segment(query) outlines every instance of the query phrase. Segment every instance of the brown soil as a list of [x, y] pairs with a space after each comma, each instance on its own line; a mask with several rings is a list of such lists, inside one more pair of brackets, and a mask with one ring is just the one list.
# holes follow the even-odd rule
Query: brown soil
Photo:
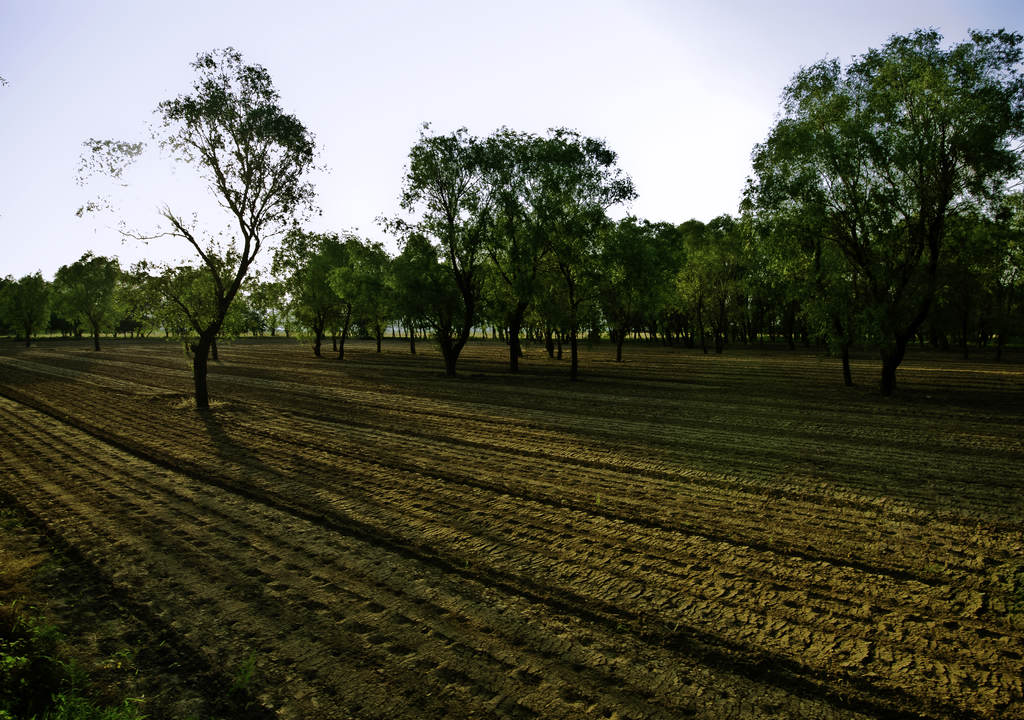
[[564, 366], [533, 349], [517, 377], [502, 372], [503, 345], [470, 345], [455, 380], [445, 380], [437, 354], [406, 355], [398, 342], [379, 356], [357, 342], [341, 362], [313, 359], [301, 345], [245, 341], [223, 347], [209, 382], [217, 407], [203, 414], [188, 407], [189, 374], [177, 346], [157, 342], [112, 343], [100, 353], [57, 341], [25, 351], [9, 345], [0, 351], [0, 490], [75, 553], [178, 652], [227, 682], [250, 657], [255, 660], [253, 691], [261, 704], [284, 718], [561, 718], [1022, 717], [1023, 611], [1013, 580], [1024, 558], [1024, 374], [1020, 365], [953, 361], [947, 356], [915, 355], [900, 372], [901, 393], [891, 400], [875, 396], [873, 362], [853, 364], [862, 387], [843, 389], [834, 363], [809, 354], [734, 352], [716, 358], [674, 349], [627, 349], [627, 363], [614, 364], [607, 346], [583, 353], [583, 383], [568, 383]]

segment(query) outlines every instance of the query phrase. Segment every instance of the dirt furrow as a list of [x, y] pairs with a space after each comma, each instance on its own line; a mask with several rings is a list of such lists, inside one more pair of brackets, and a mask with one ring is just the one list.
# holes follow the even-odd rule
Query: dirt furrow
[[[314, 594], [316, 589], [352, 581], [352, 567], [336, 567], [338, 550], [315, 552], [314, 574], [308, 578], [309, 554], [301, 554], [301, 546], [323, 547], [323, 538], [296, 536], [298, 521], [265, 508], [255, 508], [257, 520], [252, 520], [252, 510], [234, 497], [214, 498], [211, 490], [197, 486], [180, 489], [185, 479], [159, 469], [143, 467], [139, 469], [179, 487], [180, 498], [158, 497], [158, 484], [145, 484], [140, 475], [119, 483], [112, 474], [94, 478], [81, 477], [68, 488], [58, 479], [19, 488], [42, 516], [49, 517], [56, 529], [82, 546], [98, 548], [90, 553], [112, 573], [121, 587], [144, 589], [155, 581], [172, 591], [160, 593], [163, 614], [190, 619], [180, 621], [183, 631], [197, 643], [201, 640], [216, 652], [226, 633], [218, 628], [229, 625], [232, 634], [240, 635], [253, 647], [272, 648], [282, 626], [292, 633], [302, 632], [302, 657], [280, 657], [312, 681], [324, 682], [320, 670], [330, 664], [337, 675], [337, 653], [316, 645], [312, 638], [328, 635], [339, 617], [347, 617], [340, 627], [367, 637], [364, 653], [381, 644], [405, 648], [415, 657], [416, 677], [430, 664], [435, 676], [449, 681], [437, 689], [448, 691], [458, 704], [468, 700], [450, 687], [484, 667], [480, 662], [482, 653], [471, 645], [495, 639], [492, 624], [501, 620], [484, 612], [486, 625], [481, 625], [480, 610], [462, 596], [451, 596], [441, 605], [423, 605], [423, 598], [413, 598], [402, 614], [380, 603], [389, 593], [379, 591], [380, 586], [390, 584], [392, 599], [411, 595], [417, 586], [436, 597], [443, 596], [444, 579], [436, 577], [437, 583], [423, 582], [421, 567], [412, 571], [417, 577], [411, 583], [389, 566], [397, 560], [382, 558], [370, 548], [353, 548], [347, 553], [350, 563], [369, 551], [371, 567], [382, 567], [391, 583], [373, 582], [376, 594], [362, 615], [336, 605], [334, 593], [327, 604], [307, 599], [306, 605], [315, 609], [313, 613], [296, 610], [293, 602], [276, 609], [270, 596], [276, 591], [292, 600]], [[608, 676], [602, 669], [612, 661], [594, 656], [595, 637], [575, 644], [564, 631], [555, 636], [564, 639], [553, 642], [542, 626], [533, 634], [542, 651], [530, 660], [515, 641], [505, 650], [506, 680], [497, 684], [498, 693], [485, 699], [518, 697], [515, 707], [529, 709], [532, 704], [529, 688], [536, 686], [536, 702], [543, 702], [541, 716], [584, 717], [584, 700], [608, 698]], [[381, 615], [406, 618], [410, 625], [423, 625], [427, 616], [440, 615], [451, 619], [429, 630], [446, 646], [470, 649], [470, 659], [425, 652], [423, 641], [393, 639], [370, 631], [381, 625]], [[657, 717], [662, 714], [645, 697], [658, 694], [647, 690], [633, 698], [611, 694], [609, 705], [621, 709], [633, 707], [638, 716]], [[57, 476], [94, 443], [78, 442], [73, 455], [46, 458], [45, 466]], [[70, 434], [65, 430], [33, 441], [22, 433], [23, 446], [41, 457], [54, 438], [67, 442]], [[274, 552], [273, 572], [257, 579], [246, 568], [259, 567], [258, 554]], [[579, 670], [566, 671], [563, 656], [575, 656], [593, 666], [591, 684]], [[274, 533], [254, 542], [256, 526], [268, 527], [260, 516], [275, 516]], [[673, 709], [665, 718], [692, 706], [692, 701], [685, 696], [666, 705]], [[99, 447], [115, 466], [128, 458], [118, 458], [115, 449]], [[491, 598], [489, 605], [523, 604], [516, 598]], [[281, 677], [296, 696], [306, 694], [296, 687], [296, 677]], [[281, 563], [286, 569], [294, 559], [305, 562], [290, 574], [279, 569]], [[780, 692], [768, 690], [765, 694], [773, 704], [780, 703]], [[734, 694], [726, 684], [715, 704]], [[478, 585], [468, 597], [478, 593], [494, 595], [492, 591]], [[270, 615], [271, 626], [267, 627], [252, 618]], [[474, 623], [482, 629], [475, 638], [467, 625]], [[270, 594], [259, 583], [274, 578]], [[381, 716], [396, 716], [393, 708], [382, 708]], [[609, 648], [617, 643], [607, 637], [599, 642]], [[385, 622], [383, 628], [402, 627], [401, 622]], [[506, 626], [517, 613], [504, 613]], [[287, 537], [294, 538], [299, 547], [288, 547]], [[360, 678], [343, 672], [347, 683]], [[715, 685], [707, 685], [701, 694], [711, 694]], [[371, 679], [364, 678], [359, 687], [372, 686]], [[416, 687], [417, 678], [410, 677], [405, 684]], [[240, 599], [248, 595], [260, 598], [257, 602]], [[362, 606], [368, 604], [366, 597], [356, 594]], [[392, 669], [384, 665], [384, 675], [394, 676]], [[638, 682], [643, 675], [624, 672]], [[552, 684], [561, 675], [570, 682]], [[217, 506], [215, 513], [206, 511], [211, 502]], [[225, 593], [234, 596], [234, 602], [222, 598]], [[372, 667], [375, 659], [370, 655], [365, 662]], [[744, 681], [730, 678], [730, 682], [742, 686]], [[315, 528], [306, 528], [311, 535], [319, 534]], [[452, 607], [462, 605], [462, 611], [453, 612]], [[502, 715], [507, 716], [510, 707], [503, 707]], [[508, 678], [519, 682], [510, 688]], [[288, 704], [284, 707], [293, 709], [302, 705]], [[19, 413], [23, 426], [26, 413]], [[479, 693], [468, 693], [479, 701]], [[532, 615], [544, 614], [533, 608]], [[205, 551], [188, 550], [199, 546]], [[678, 668], [678, 657], [671, 664]], [[330, 621], [316, 622], [326, 616]], [[249, 516], [249, 525], [241, 519]], [[678, 679], [678, 669], [671, 676]], [[181, 516], [171, 510], [179, 508]], [[403, 697], [409, 698], [409, 687]]]
[[[842, 631], [853, 625], [849, 617], [828, 622], [836, 611], [789, 612], [773, 592], [765, 595], [758, 584], [752, 596], [744, 596], [735, 585], [739, 575], [733, 573], [724, 578], [711, 574], [703, 591], [691, 577], [688, 588], [689, 595], [673, 608], [663, 608], [682, 575], [637, 578], [635, 566], [622, 573], [609, 573], [609, 552], [588, 559], [589, 570], [581, 573], [575, 557], [547, 552], [552, 539], [546, 535], [533, 539], [515, 531], [516, 521], [501, 534], [491, 535], [491, 543], [470, 532], [458, 533], [436, 526], [436, 517], [449, 517], [465, 499], [453, 498], [449, 507], [439, 507], [436, 502], [412, 509], [397, 496], [388, 511], [388, 499], [373, 501], [367, 496], [357, 503], [326, 490], [311, 488], [320, 504], [370, 527], [387, 528], [404, 519], [406, 527], [398, 536], [415, 543], [425, 543], [450, 558], [465, 557], [480, 561], [519, 588], [540, 582], [570, 598], [569, 605], [582, 599], [619, 617], [640, 618], [640, 624], [652, 621], [676, 634], [681, 626], [708, 638], [714, 644], [723, 642], [707, 635], [707, 628], [739, 628], [735, 634], [727, 634], [731, 647], [761, 647], [796, 661], [795, 672], [807, 674], [814, 665], [823, 673], [855, 673], [851, 679], [874, 674], [872, 668], [863, 669], [876, 639], [860, 639]], [[892, 646], [892, 639], [883, 635], [880, 655], [899, 663], [901, 657], [921, 654], [922, 645], [901, 651]], [[505, 513], [515, 517], [515, 507], [500, 507], [486, 526], [499, 527]], [[908, 663], [909, 685], [922, 685], [923, 680]], [[275, 491], [297, 496], [303, 493], [282, 485], [278, 477]], [[619, 538], [605, 544], [614, 553], [627, 546]], [[487, 507], [495, 502], [468, 497], [469, 504]], [[997, 687], [1006, 683], [997, 671], [990, 676]], [[920, 665], [924, 674], [933, 675], [935, 664]], [[929, 647], [944, 647], [944, 643], [924, 643], [925, 656]], [[261, 455], [264, 463], [274, 455], [268, 450]], [[830, 592], [843, 597], [842, 584]], [[653, 593], [647, 588], [650, 581], [659, 582]], [[957, 694], [945, 687], [944, 697]], [[742, 598], [742, 604], [731, 603], [732, 598]], [[807, 580], [807, 572], [793, 581]], [[831, 624], [835, 628], [831, 634], [824, 628]], [[900, 640], [916, 637], [904, 633]], [[752, 598], [765, 599], [752, 605]], [[874, 684], [862, 683], [869, 690]], [[789, 632], [778, 631], [788, 625]]]

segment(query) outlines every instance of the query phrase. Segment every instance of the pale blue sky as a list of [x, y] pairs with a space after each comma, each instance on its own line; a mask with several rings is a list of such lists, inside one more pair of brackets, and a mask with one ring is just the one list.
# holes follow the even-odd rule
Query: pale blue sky
[[779, 93], [798, 68], [830, 55], [843, 61], [914, 27], [937, 27], [951, 42], [965, 38], [968, 28], [1024, 30], [1024, 1], [804, 2], [615, 0], [486, 2], [262, 2], [194, 2], [0, 0], [0, 73], [9, 83], [0, 93], [0, 276], [42, 270], [46, 277], [87, 250], [120, 257], [125, 265], [144, 256], [165, 261], [188, 256], [179, 241], [123, 242], [116, 229], [118, 217], [139, 231], [158, 228], [157, 207], [166, 201], [181, 215], [197, 209], [211, 229], [224, 227], [227, 218], [206, 206], [205, 191], [193, 170], [153, 157], [127, 176], [130, 185], [114, 194], [119, 213], [76, 219], [74, 212], [93, 192], [74, 183], [82, 141], [90, 137], [142, 139], [158, 102], [191, 89], [190, 61], [201, 51], [232, 45], [270, 71], [286, 109], [298, 116], [317, 136], [328, 173], [316, 177], [322, 214], [310, 227], [338, 230], [356, 228], [365, 235], [384, 240], [373, 218], [396, 213], [403, 165], [420, 123], [429, 120], [440, 133], [463, 125], [482, 136], [503, 125], [537, 132], [565, 125], [606, 140], [636, 184], [640, 196], [629, 209], [640, 217], [675, 222], [736, 212], [754, 143], [764, 139], [777, 112]]

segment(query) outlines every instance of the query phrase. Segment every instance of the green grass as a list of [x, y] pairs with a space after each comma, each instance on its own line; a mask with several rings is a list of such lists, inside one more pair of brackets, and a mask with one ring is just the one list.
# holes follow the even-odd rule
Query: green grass
[[35, 720], [142, 720], [139, 699], [127, 699], [119, 706], [107, 707], [94, 703], [84, 693], [89, 681], [87, 672], [76, 663], [63, 660], [59, 652], [61, 634], [55, 626], [36, 617], [16, 603], [0, 605], [0, 720], [30, 719]]

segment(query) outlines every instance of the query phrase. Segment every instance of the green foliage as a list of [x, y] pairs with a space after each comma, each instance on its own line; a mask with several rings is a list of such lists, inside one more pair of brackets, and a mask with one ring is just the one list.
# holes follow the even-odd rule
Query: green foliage
[[1018, 175], [1021, 160], [1011, 141], [1024, 133], [1024, 79], [1020, 71], [1022, 36], [1008, 32], [973, 33], [970, 41], [944, 49], [938, 32], [918, 30], [907, 36], [893, 36], [883, 48], [870, 50], [844, 69], [837, 60], [824, 60], [800, 71], [783, 93], [783, 114], [765, 142], [754, 149], [755, 178], [748, 184], [748, 206], [761, 214], [796, 212], [814, 218], [823, 237], [838, 249], [863, 289], [860, 300], [883, 359], [882, 392], [890, 393], [907, 343], [927, 317], [935, 295], [938, 271], [950, 217], [974, 205], [994, 202], [1004, 191], [1006, 182]]
[[[297, 118], [283, 111], [267, 70], [259, 65], [244, 63], [240, 53], [231, 48], [198, 54], [192, 65], [197, 77], [192, 92], [158, 104], [161, 127], [157, 132], [161, 146], [179, 160], [193, 166], [223, 208], [229, 212], [237, 229], [237, 236], [220, 243], [201, 234], [195, 220], [189, 222], [166, 206], [160, 211], [170, 228], [156, 237], [171, 236], [184, 240], [199, 255], [200, 266], [165, 267], [159, 274], [159, 286], [173, 307], [171, 324], [197, 334], [194, 373], [196, 404], [202, 410], [209, 406], [206, 378], [207, 354], [226, 323], [231, 306], [265, 241], [284, 233], [299, 214], [312, 208], [314, 189], [305, 177], [315, 161], [314, 137]], [[139, 150], [134, 144], [91, 140], [87, 145], [93, 156], [83, 162], [83, 174], [119, 175], [123, 166], [110, 160], [110, 156], [130, 157]], [[199, 280], [196, 273], [206, 273], [206, 280]]]
[[315, 160], [314, 138], [296, 117], [283, 111], [268, 71], [260, 65], [244, 63], [238, 51], [228, 48], [199, 54], [192, 66], [198, 76], [192, 93], [161, 102], [158, 107], [165, 133], [160, 143], [184, 160], [195, 165], [215, 196], [222, 200], [238, 221], [245, 250], [239, 254], [242, 261], [257, 251], [265, 233], [288, 226], [296, 212], [309, 205], [314, 193], [313, 187], [302, 178]]
[[57, 646], [61, 636], [55, 627], [39, 621], [22, 612], [15, 604], [0, 605], [0, 712], [5, 712], [14, 718], [38, 716], [47, 710], [52, 694], [57, 691], [64, 679], [64, 667], [57, 657]]
[[116, 315], [115, 292], [120, 275], [120, 269], [117, 259], [94, 255], [87, 251], [77, 262], [59, 267], [54, 280], [55, 306], [63, 317], [77, 320], [88, 325], [93, 332], [95, 350], [99, 350], [99, 335], [101, 331], [113, 329]]
[[314, 334], [314, 353], [320, 355], [320, 344], [327, 330], [341, 329], [346, 332], [352, 316], [352, 299], [343, 292], [339, 293], [332, 282], [332, 273], [338, 268], [349, 267], [353, 249], [360, 242], [353, 235], [341, 237], [333, 233], [309, 233], [293, 227], [284, 237], [274, 255], [273, 272], [282, 278], [283, 287], [290, 299], [289, 305], [293, 318], [300, 326]]
[[60, 693], [54, 697], [53, 708], [44, 716], [42, 720], [144, 720], [145, 716], [140, 709], [141, 701], [133, 698], [125, 699], [121, 705], [114, 707], [106, 707], [93, 702], [75, 693]]
[[161, 327], [162, 307], [166, 300], [161, 292], [159, 278], [153, 273], [154, 269], [145, 261], [140, 261], [121, 273], [119, 280], [115, 289], [114, 300], [118, 321], [116, 329], [121, 332], [148, 333]]
[[628, 217], [609, 227], [599, 236], [598, 273], [598, 290], [602, 311], [618, 347], [616, 359], [621, 360], [621, 344], [630, 330], [649, 327], [665, 302], [678, 262], [674, 244], [675, 234], [667, 227], [639, 221], [634, 217]]
[[32, 335], [45, 327], [50, 315], [51, 299], [52, 295], [50, 285], [42, 277], [40, 272], [22, 277], [16, 281], [10, 277], [6, 278], [0, 297], [0, 314], [11, 327], [23, 334], [26, 346], [30, 344]]
[[[444, 357], [447, 375], [454, 376], [457, 359], [470, 335], [478, 314], [483, 276], [484, 241], [492, 221], [491, 209], [485, 198], [482, 186], [480, 141], [463, 128], [442, 136], [429, 134], [429, 125], [423, 125], [419, 141], [410, 149], [408, 169], [403, 182], [401, 201], [403, 209], [418, 216], [413, 224], [392, 220], [388, 229], [402, 238], [414, 233], [437, 241], [441, 262], [447, 274], [431, 296], [443, 302], [443, 306], [433, 308], [434, 329]], [[448, 303], [455, 298], [446, 291], [453, 283], [458, 292], [459, 309], [454, 313]]]
[[348, 262], [333, 268], [329, 274], [329, 281], [337, 296], [344, 299], [352, 306], [352, 320], [377, 340], [378, 348], [388, 322], [394, 317], [395, 297], [393, 286], [391, 260], [381, 243], [352, 239], [348, 244]]
[[242, 330], [251, 332], [255, 335], [276, 334], [276, 330], [285, 319], [287, 313], [285, 284], [281, 281], [266, 281], [258, 274], [252, 274], [247, 280], [241, 302]]
[[60, 658], [59, 647], [62, 637], [57, 628], [23, 611], [14, 604], [0, 606], [0, 719], [35, 718], [42, 720], [141, 720], [145, 717], [140, 711], [140, 700], [128, 698], [118, 707], [105, 707], [90, 700], [82, 694], [89, 680], [84, 670], [74, 662], [65, 662]]
[[249, 692], [256, 678], [256, 661], [257, 657], [255, 653], [251, 653], [246, 658], [239, 666], [232, 681], [229, 691], [229, 695], [243, 695]]
[[412, 231], [404, 239], [401, 253], [392, 261], [394, 289], [393, 296], [396, 314], [412, 327], [427, 326], [438, 336], [457, 321], [463, 311], [462, 298], [451, 274], [439, 258], [438, 249], [426, 236]]

